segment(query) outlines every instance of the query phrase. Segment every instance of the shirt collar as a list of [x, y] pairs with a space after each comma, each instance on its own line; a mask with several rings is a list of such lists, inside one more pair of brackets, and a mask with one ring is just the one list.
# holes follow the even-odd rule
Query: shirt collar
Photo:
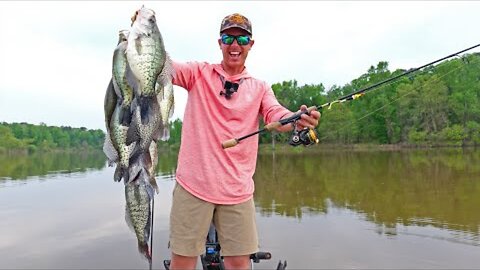
[[225, 80], [231, 81], [233, 82], [238, 81], [241, 79], [249, 78], [251, 77], [247, 70], [246, 66], [242, 72], [242, 73], [231, 76], [226, 73], [221, 64], [215, 64], [214, 63], [213, 68], [217, 73], [225, 78]]

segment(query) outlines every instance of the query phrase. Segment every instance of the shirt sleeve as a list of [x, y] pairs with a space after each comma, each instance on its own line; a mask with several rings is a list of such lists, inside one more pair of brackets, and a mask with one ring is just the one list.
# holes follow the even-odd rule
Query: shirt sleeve
[[275, 96], [273, 91], [271, 87], [264, 83], [264, 87], [265, 89], [261, 104], [260, 113], [262, 114], [264, 122], [267, 124], [281, 119], [285, 116], [292, 113], [292, 112], [281, 105], [279, 103]]
[[184, 88], [188, 91], [190, 91], [192, 87], [196, 77], [199, 73], [200, 66], [199, 63], [195, 62], [190, 62], [182, 63], [174, 61], [172, 61], [174, 70], [173, 83], [173, 84]]

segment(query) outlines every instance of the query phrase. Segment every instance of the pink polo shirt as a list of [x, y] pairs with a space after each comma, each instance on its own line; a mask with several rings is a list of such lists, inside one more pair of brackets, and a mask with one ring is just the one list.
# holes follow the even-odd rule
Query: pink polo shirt
[[[188, 91], [188, 98], [184, 115], [179, 155], [176, 176], [177, 182], [189, 192], [200, 199], [217, 204], [235, 204], [244, 202], [252, 198], [254, 190], [253, 176], [256, 166], [258, 142], [258, 134], [242, 141], [234, 147], [223, 149], [221, 143], [226, 140], [239, 137], [258, 130], [260, 115], [267, 124], [278, 120], [290, 112], [278, 103], [271, 88], [264, 82], [250, 76], [246, 69], [240, 74], [233, 76], [226, 74], [221, 65], [196, 62], [180, 63], [174, 62], [175, 75], [173, 83], [184, 88]], [[243, 78], [236, 93], [228, 100], [218, 93], [223, 90], [223, 85], [220, 75], [230, 82], [238, 82]]]

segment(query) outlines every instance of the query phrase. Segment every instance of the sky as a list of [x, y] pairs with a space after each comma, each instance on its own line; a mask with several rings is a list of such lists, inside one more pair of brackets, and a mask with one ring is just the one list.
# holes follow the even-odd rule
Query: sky
[[[0, 122], [23, 122], [61, 126], [82, 127], [105, 130], [103, 106], [105, 91], [111, 77], [112, 57], [117, 43], [119, 30], [130, 28], [130, 18], [143, 4], [156, 12], [157, 23], [164, 39], [166, 49], [173, 60], [181, 62], [194, 61], [217, 63], [221, 62], [221, 52], [217, 43], [220, 22], [226, 15], [238, 12], [249, 18], [252, 23], [255, 43], [247, 59], [246, 66], [250, 74], [270, 84], [296, 79], [299, 85], [321, 83], [328, 89], [334, 85], [343, 86], [366, 72], [380, 61], [388, 61], [390, 70], [414, 68], [480, 43], [480, 2], [472, 1], [31, 1], [0, 1]], [[175, 86], [175, 111], [172, 119], [183, 118], [187, 95], [184, 89]]]

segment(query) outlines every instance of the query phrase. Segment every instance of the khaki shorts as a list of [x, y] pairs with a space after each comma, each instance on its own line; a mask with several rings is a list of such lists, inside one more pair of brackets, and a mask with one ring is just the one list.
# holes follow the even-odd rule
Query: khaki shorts
[[246, 202], [234, 205], [219, 205], [210, 203], [202, 200], [192, 195], [177, 183], [173, 191], [173, 199], [170, 217], [170, 239], [169, 246], [174, 254], [185, 256], [198, 256], [205, 252], [205, 245], [206, 239], [212, 219], [216, 228], [221, 250], [223, 256], [235, 256], [248, 255], [258, 251], [258, 239], [255, 218], [255, 208], [253, 198]]

